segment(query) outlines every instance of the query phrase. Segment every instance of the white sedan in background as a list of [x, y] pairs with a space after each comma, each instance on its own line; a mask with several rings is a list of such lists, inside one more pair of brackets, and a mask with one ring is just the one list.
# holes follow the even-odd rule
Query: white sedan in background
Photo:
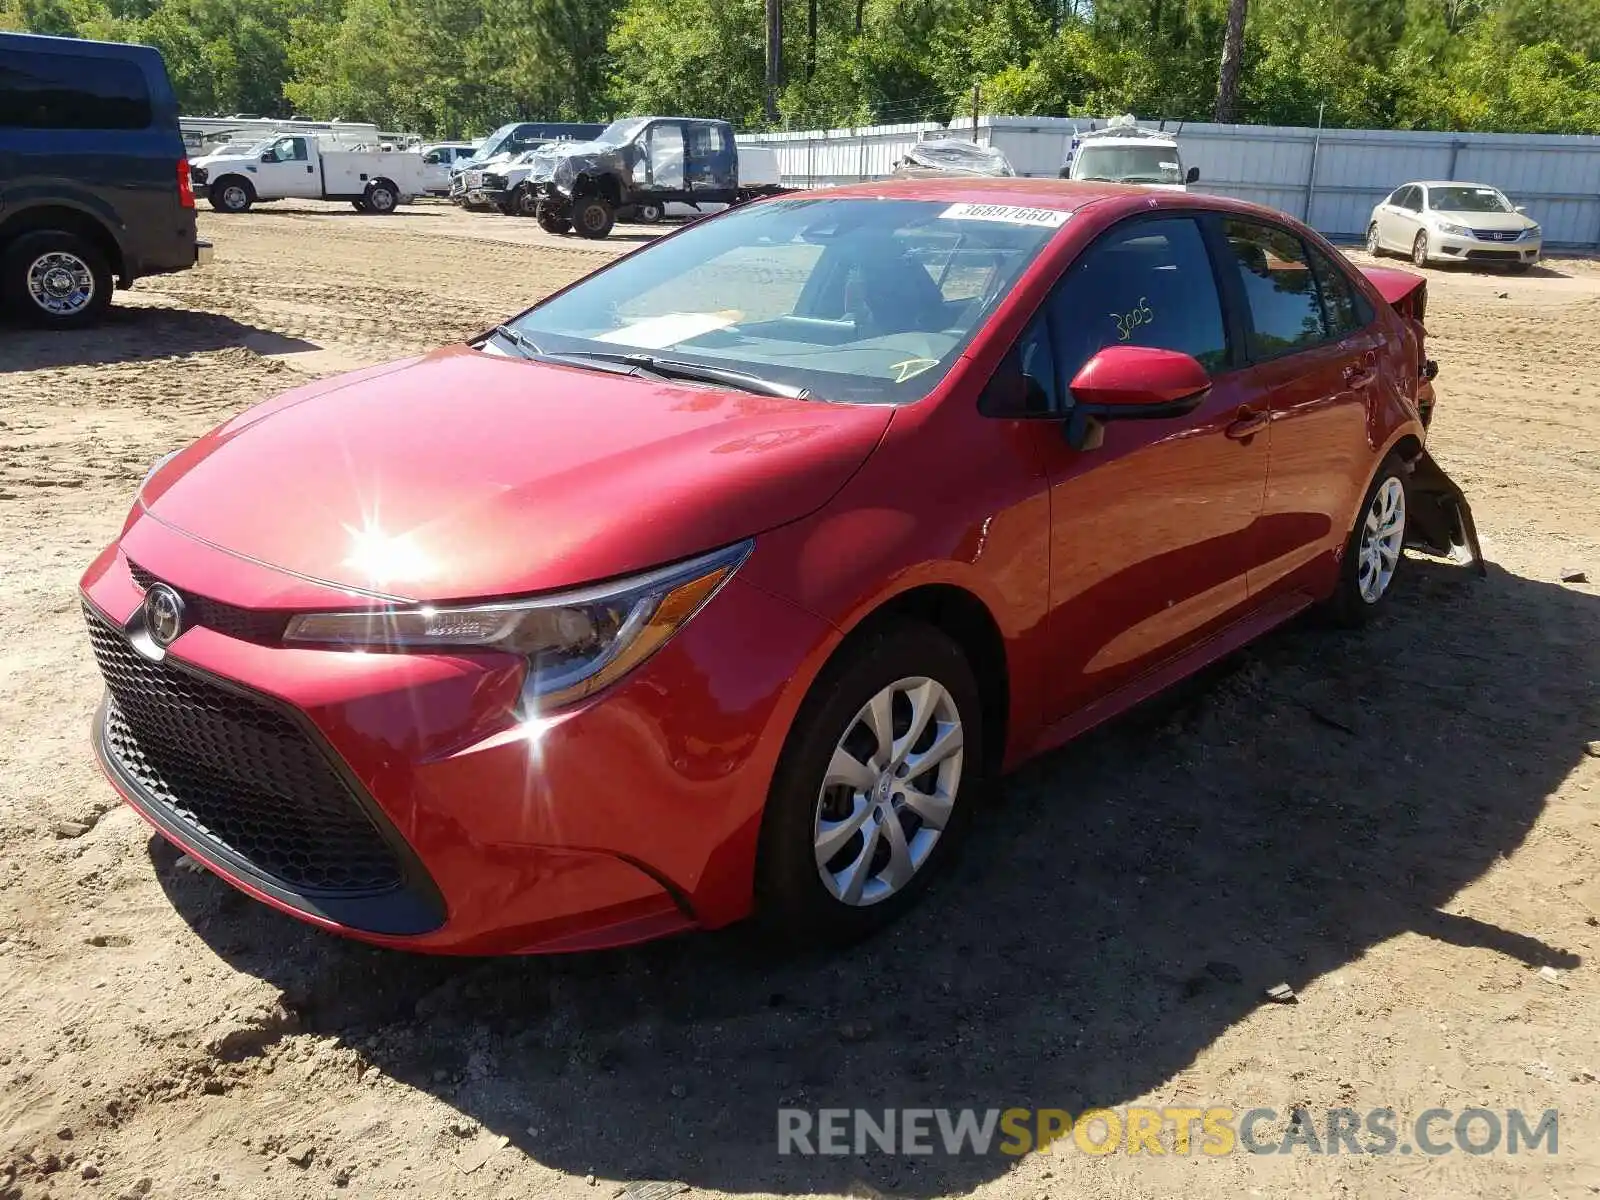
[[1418, 267], [1437, 261], [1460, 261], [1501, 264], [1515, 272], [1525, 271], [1541, 257], [1542, 229], [1497, 189], [1488, 185], [1447, 181], [1405, 183], [1373, 209], [1367, 230], [1366, 249], [1375, 256], [1387, 251], [1407, 254]]

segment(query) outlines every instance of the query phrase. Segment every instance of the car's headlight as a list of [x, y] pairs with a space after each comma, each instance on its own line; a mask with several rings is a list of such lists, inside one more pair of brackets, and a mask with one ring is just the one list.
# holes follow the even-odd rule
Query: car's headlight
[[754, 543], [747, 541], [694, 559], [595, 587], [523, 600], [461, 607], [417, 607], [297, 615], [290, 620], [284, 635], [286, 642], [349, 649], [392, 650], [496, 650], [520, 655], [529, 661], [523, 697], [530, 712], [558, 708], [601, 689], [641, 664], [705, 605], [747, 557]]
[[1435, 226], [1439, 232], [1449, 235], [1460, 236], [1469, 236], [1469, 229], [1451, 222], [1436, 219]]
[[1541, 233], [1541, 228], [1536, 223], [1525, 229], [1521, 236], [1525, 239], [1531, 239], [1540, 237]]

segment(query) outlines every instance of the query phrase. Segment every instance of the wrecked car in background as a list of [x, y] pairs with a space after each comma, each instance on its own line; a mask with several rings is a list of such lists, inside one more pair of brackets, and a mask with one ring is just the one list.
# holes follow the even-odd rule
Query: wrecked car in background
[[643, 116], [614, 121], [593, 141], [545, 145], [534, 154], [526, 181], [527, 195], [517, 203], [518, 212], [531, 210], [547, 233], [575, 232], [586, 238], [606, 238], [617, 220], [629, 220], [642, 210], [645, 216], [658, 215], [667, 204], [732, 205], [785, 190], [778, 184], [743, 185], [740, 181], [739, 152], [731, 126], [725, 121], [695, 118]]
[[1016, 172], [1004, 152], [992, 146], [985, 146], [966, 139], [947, 138], [926, 140], [918, 143], [895, 165], [893, 173], [896, 178], [919, 178], [954, 175], [963, 176], [1014, 177]]

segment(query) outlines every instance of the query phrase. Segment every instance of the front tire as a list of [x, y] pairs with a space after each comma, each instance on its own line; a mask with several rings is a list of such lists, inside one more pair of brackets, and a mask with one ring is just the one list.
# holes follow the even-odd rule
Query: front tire
[[209, 189], [208, 200], [214, 210], [227, 213], [238, 214], [248, 211], [255, 201], [256, 197], [253, 187], [246, 179], [236, 176], [229, 176], [215, 182]]
[[814, 684], [790, 732], [769, 795], [762, 826], [756, 884], [758, 920], [790, 941], [833, 944], [854, 940], [890, 922], [912, 905], [955, 853], [968, 826], [985, 770], [981, 701], [971, 668], [960, 647], [936, 627], [909, 621], [873, 632], [832, 661]]
[[108, 263], [99, 250], [79, 236], [64, 231], [44, 230], [22, 235], [8, 247], [0, 264], [0, 302], [24, 321], [46, 328], [63, 329], [81, 328], [97, 321], [110, 305], [113, 282]]
[[1427, 267], [1429, 262], [1428, 234], [1424, 231], [1418, 233], [1413, 243], [1411, 254], [1411, 260], [1416, 267], [1423, 268]]
[[546, 232], [558, 236], [570, 233], [572, 229], [572, 225], [569, 219], [548, 215], [538, 217], [539, 226]]
[[574, 199], [572, 211], [572, 227], [580, 236], [591, 239], [602, 239], [608, 236], [615, 224], [615, 213], [612, 205], [602, 196], [590, 195]]
[[1365, 247], [1368, 254], [1375, 258], [1381, 256], [1382, 251], [1377, 222], [1372, 222], [1367, 229]]
[[1399, 455], [1392, 453], [1384, 459], [1367, 490], [1348, 539], [1335, 592], [1325, 607], [1334, 623], [1347, 628], [1361, 627], [1379, 611], [1390, 594], [1405, 562], [1404, 548], [1407, 514], [1406, 467]]

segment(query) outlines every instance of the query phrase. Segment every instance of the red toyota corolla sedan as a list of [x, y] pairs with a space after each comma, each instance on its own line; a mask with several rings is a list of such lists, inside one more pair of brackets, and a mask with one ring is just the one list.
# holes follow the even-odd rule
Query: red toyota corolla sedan
[[1022, 179], [894, 182], [776, 199], [693, 224], [576, 283], [475, 342], [299, 388], [242, 414], [151, 470], [122, 532], [81, 582], [90, 637], [107, 686], [95, 743], [111, 782], [167, 838], [246, 893], [322, 927], [389, 946], [469, 954], [611, 946], [756, 915], [811, 940], [859, 935], [907, 907], [959, 843], [990, 777], [1104, 720], [1315, 604], [1356, 623], [1385, 600], [1409, 542], [1459, 556], [1476, 552], [1465, 502], [1423, 451], [1433, 369], [1422, 353], [1423, 281], [1396, 271], [1357, 274], [1324, 239], [1281, 214], [1213, 197]]

